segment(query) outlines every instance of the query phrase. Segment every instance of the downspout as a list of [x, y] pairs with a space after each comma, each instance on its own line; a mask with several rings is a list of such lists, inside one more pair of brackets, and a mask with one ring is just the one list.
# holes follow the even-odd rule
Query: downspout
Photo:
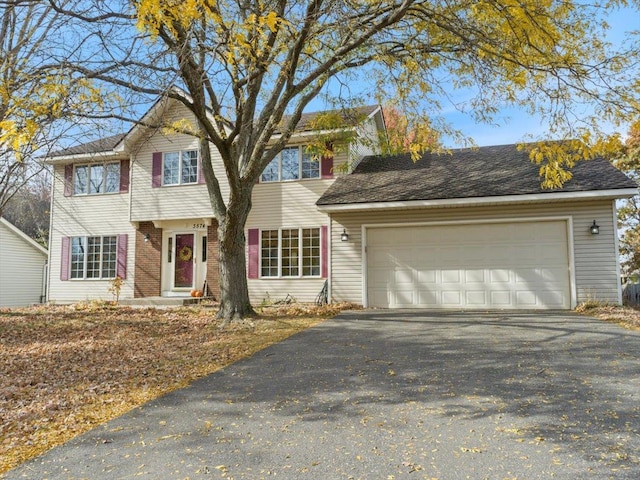
[[619, 247], [619, 241], [617, 223], [617, 214], [616, 201], [615, 198], [612, 202], [613, 228], [614, 242], [614, 253], [616, 261], [617, 295], [618, 293], [618, 305], [623, 305], [623, 296], [621, 280], [620, 252]]
[[48, 303], [50, 295], [50, 286], [51, 282], [49, 277], [51, 274], [51, 262], [52, 248], [51, 248], [53, 233], [53, 215], [56, 201], [55, 194], [55, 184], [56, 180], [55, 165], [52, 168], [52, 178], [50, 190], [50, 211], [49, 228], [47, 257], [47, 261], [45, 265], [46, 273], [46, 277], [43, 279], [44, 283], [44, 295], [41, 295], [41, 303]]
[[[48, 260], [45, 260], [45, 263], [43, 264], [42, 281], [40, 300], [39, 303], [42, 304], [46, 303], [47, 294], [48, 276], [48, 264], [49, 266]], [[50, 256], [48, 252], [47, 257]]]

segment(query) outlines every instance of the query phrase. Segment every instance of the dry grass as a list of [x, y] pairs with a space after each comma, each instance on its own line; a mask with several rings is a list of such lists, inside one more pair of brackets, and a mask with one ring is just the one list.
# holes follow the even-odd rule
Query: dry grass
[[214, 317], [214, 309], [201, 307], [172, 309], [138, 309], [93, 303], [85, 303], [72, 306], [50, 306], [26, 309], [0, 310], [0, 439], [0, 474], [24, 461], [162, 394], [187, 385], [193, 381], [332, 316], [347, 306], [341, 305], [318, 308], [295, 305], [264, 309], [258, 317], [247, 323], [235, 323], [221, 331]]
[[640, 331], [640, 308], [624, 307], [604, 304], [596, 302], [590, 302], [578, 306], [576, 311], [599, 319], [616, 323], [626, 328]]
[[[332, 316], [351, 305], [335, 305], [319, 308], [297, 304], [265, 307], [250, 323], [235, 323], [221, 331], [212, 309], [202, 307], [171, 309], [137, 309], [94, 303], [84, 303], [71, 306], [49, 306], [26, 309], [0, 310], [0, 451], [0, 474], [28, 459], [162, 394], [187, 385], [193, 381]], [[594, 302], [577, 307], [580, 313], [618, 323], [628, 328], [640, 330], [640, 309], [603, 305]]]

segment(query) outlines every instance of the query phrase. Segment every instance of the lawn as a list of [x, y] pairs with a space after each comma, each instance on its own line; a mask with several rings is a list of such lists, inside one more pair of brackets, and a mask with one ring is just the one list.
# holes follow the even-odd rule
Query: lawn
[[[246, 323], [233, 323], [222, 331], [214, 318], [215, 310], [205, 307], [162, 309], [139, 309], [94, 303], [84, 303], [71, 306], [49, 306], [0, 311], [0, 474], [26, 460], [162, 394], [187, 385], [193, 381], [332, 316], [350, 305], [340, 305], [318, 308], [295, 305], [264, 309], [259, 316]], [[640, 310], [594, 304], [579, 306], [578, 312], [640, 330]]]
[[215, 310], [205, 307], [162, 309], [141, 309], [94, 303], [83, 303], [70, 306], [48, 306], [0, 311], [0, 474], [24, 461], [162, 394], [187, 385], [193, 381], [332, 316], [345, 306], [317, 308], [298, 306], [264, 309], [261, 314], [250, 322], [234, 323], [222, 330], [214, 318]]
[[640, 331], [640, 308], [623, 307], [611, 305], [601, 304], [596, 302], [579, 305], [576, 311], [585, 315], [591, 316], [599, 319], [616, 323], [626, 328]]

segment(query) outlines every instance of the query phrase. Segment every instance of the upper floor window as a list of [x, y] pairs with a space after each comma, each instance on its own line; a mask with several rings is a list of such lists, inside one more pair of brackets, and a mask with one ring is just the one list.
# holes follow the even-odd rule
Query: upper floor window
[[306, 152], [306, 146], [298, 146], [294, 147], [286, 147], [267, 165], [261, 177], [261, 182], [273, 182], [314, 178], [320, 178], [320, 162], [310, 153]]
[[82, 165], [75, 165], [73, 181], [73, 195], [93, 194], [114, 193], [120, 192], [120, 162], [115, 162], [111, 163]]
[[177, 152], [168, 152], [163, 154], [162, 181], [162, 185], [168, 185], [191, 184], [198, 183], [198, 154], [197, 149]]

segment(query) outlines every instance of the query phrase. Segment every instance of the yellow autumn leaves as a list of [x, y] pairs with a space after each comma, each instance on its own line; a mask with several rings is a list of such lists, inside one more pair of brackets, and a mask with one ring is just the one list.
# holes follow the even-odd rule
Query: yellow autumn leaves
[[252, 13], [246, 16], [242, 22], [233, 21], [228, 16], [223, 18], [222, 11], [227, 11], [230, 7], [221, 2], [202, 0], [138, 0], [135, 4], [137, 19], [137, 26], [139, 30], [148, 32], [152, 38], [156, 38], [162, 28], [175, 38], [180, 37], [179, 30], [187, 30], [195, 23], [209, 22], [216, 35], [223, 39], [224, 48], [226, 52], [226, 61], [228, 65], [234, 65], [242, 63], [244, 58], [261, 58], [265, 53], [269, 53], [269, 47], [264, 43], [268, 35], [287, 22], [275, 12], [259, 4], [258, 9], [261, 13]]
[[22, 72], [5, 62], [0, 68], [0, 145], [7, 151], [11, 151], [17, 160], [21, 161], [25, 148], [35, 150], [39, 147], [35, 139], [44, 127], [61, 118], [73, 108], [81, 108], [86, 105], [100, 105], [103, 97], [87, 79], [73, 79], [63, 74], [50, 73], [38, 76], [28, 71]]
[[620, 137], [616, 135], [594, 138], [589, 132], [585, 132], [578, 138], [559, 142], [539, 142], [522, 145], [518, 148], [528, 151], [530, 160], [539, 165], [539, 173], [541, 180], [541, 187], [549, 189], [560, 188], [572, 178], [571, 170], [578, 161], [592, 159], [597, 157], [614, 158], [620, 154], [623, 145]]

